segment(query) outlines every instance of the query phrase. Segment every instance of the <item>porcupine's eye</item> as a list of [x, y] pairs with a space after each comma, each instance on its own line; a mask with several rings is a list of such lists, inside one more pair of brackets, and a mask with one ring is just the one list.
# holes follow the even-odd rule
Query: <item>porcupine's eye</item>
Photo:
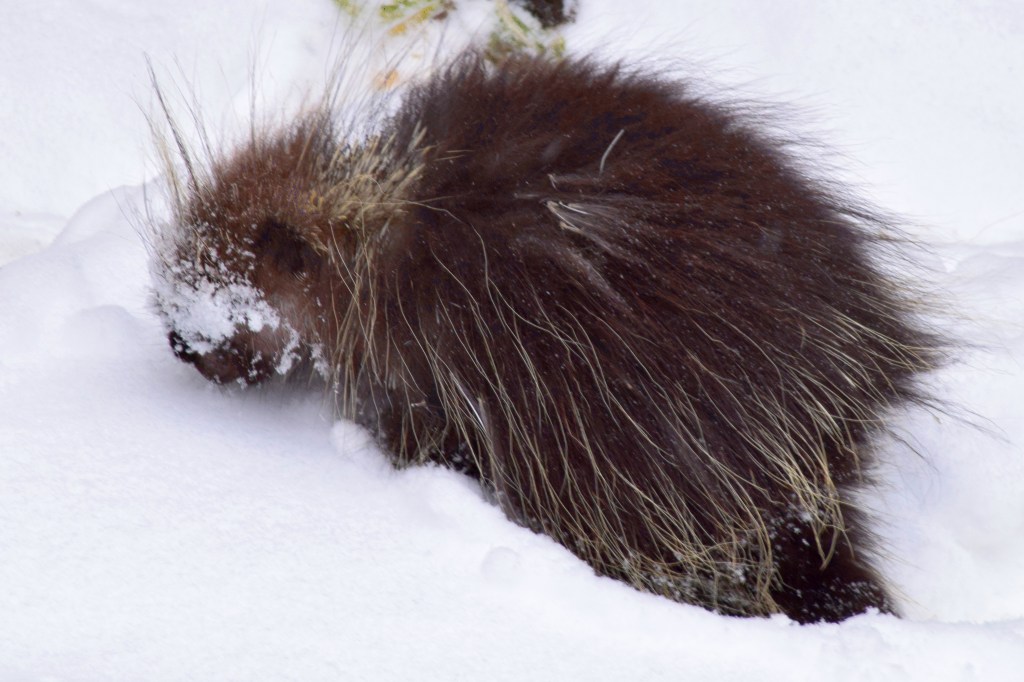
[[254, 240], [253, 247], [259, 257], [282, 273], [298, 277], [311, 271], [321, 259], [310, 244], [300, 238], [295, 230], [284, 223], [271, 219], [263, 223]]

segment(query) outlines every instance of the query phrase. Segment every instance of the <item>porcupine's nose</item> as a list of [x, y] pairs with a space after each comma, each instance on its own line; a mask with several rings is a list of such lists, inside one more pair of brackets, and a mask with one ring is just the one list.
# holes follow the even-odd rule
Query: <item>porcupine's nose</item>
[[242, 342], [238, 339], [231, 339], [203, 353], [193, 349], [177, 332], [171, 331], [168, 335], [169, 344], [178, 359], [194, 366], [205, 378], [218, 384], [229, 384], [238, 382], [246, 384], [259, 383], [273, 374], [274, 366], [270, 356], [253, 350], [248, 342]]
[[197, 353], [191, 350], [183, 338], [173, 330], [168, 333], [168, 341], [176, 357], [185, 362], [193, 363], [194, 364], [199, 357]]

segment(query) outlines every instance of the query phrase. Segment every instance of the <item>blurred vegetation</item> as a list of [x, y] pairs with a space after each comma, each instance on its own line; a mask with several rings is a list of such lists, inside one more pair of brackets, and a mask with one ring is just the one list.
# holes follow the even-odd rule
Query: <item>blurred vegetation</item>
[[[539, 20], [518, 4], [511, 4], [506, 0], [494, 0], [492, 4], [494, 19], [493, 27], [483, 43], [487, 56], [494, 61], [498, 61], [511, 54], [518, 52], [527, 52], [540, 55], [562, 56], [566, 50], [565, 40], [555, 27], [545, 28]], [[458, 0], [333, 0], [341, 11], [352, 18], [370, 16], [381, 23], [391, 36], [400, 36], [429, 22], [446, 20], [451, 12], [457, 10]]]

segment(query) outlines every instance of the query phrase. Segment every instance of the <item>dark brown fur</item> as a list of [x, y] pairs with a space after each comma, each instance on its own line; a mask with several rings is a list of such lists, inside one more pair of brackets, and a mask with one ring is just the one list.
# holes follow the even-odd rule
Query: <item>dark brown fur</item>
[[257, 135], [249, 146], [214, 164], [206, 177], [192, 166], [180, 187], [173, 246], [156, 269], [162, 287], [191, 293], [234, 272], [283, 320], [276, 327], [233, 316], [234, 332], [223, 339], [186, 324], [174, 295], [157, 295], [176, 352], [212, 380], [253, 382], [314, 363], [337, 388], [341, 412], [369, 427], [399, 465], [431, 461], [463, 469], [481, 480], [511, 518], [559, 541], [599, 571], [653, 592], [734, 614], [784, 613], [799, 621], [839, 620], [872, 608], [891, 613], [896, 607], [870, 563], [873, 544], [850, 494], [862, 486], [873, 459], [872, 444], [891, 408], [920, 399], [913, 378], [936, 362], [937, 341], [911, 323], [912, 307], [875, 264], [886, 223], [800, 172], [781, 146], [728, 108], [703, 101], [683, 84], [641, 71], [586, 61], [515, 57], [493, 68], [472, 52], [406, 96], [401, 109], [361, 146], [347, 147], [323, 111], [276, 135]]

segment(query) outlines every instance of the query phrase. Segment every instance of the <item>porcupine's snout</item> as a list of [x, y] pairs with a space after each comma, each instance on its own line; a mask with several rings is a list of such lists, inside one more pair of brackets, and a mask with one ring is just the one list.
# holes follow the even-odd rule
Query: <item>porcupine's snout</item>
[[319, 304], [307, 294], [324, 265], [310, 246], [295, 236], [292, 228], [273, 221], [236, 220], [225, 226], [204, 221], [184, 226], [173, 249], [155, 264], [154, 304], [168, 327], [167, 341], [177, 358], [194, 366], [205, 378], [218, 384], [254, 385], [275, 376], [288, 377], [313, 359]]
[[188, 342], [173, 330], [168, 335], [169, 343], [176, 357], [194, 366], [204, 378], [218, 384], [230, 384], [234, 383], [251, 385], [262, 382], [274, 374], [276, 365], [273, 354], [254, 347], [252, 343], [243, 343], [236, 337], [206, 352], [198, 352], [191, 347]]
[[168, 335], [169, 344], [176, 357], [184, 362], [196, 364], [200, 357], [200, 355], [191, 349], [183, 338], [176, 332], [176, 331], [171, 330]]

